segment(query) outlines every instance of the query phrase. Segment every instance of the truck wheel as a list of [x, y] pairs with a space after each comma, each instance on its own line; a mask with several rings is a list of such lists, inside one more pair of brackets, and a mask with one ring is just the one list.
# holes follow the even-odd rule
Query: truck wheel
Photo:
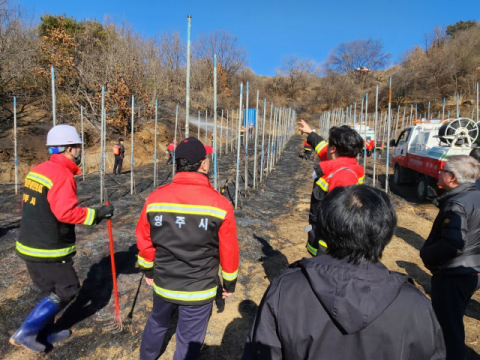
[[397, 185], [401, 184], [401, 169], [399, 165], [397, 164], [396, 163], [394, 170], [393, 178], [393, 182], [396, 186]]
[[417, 180], [417, 199], [421, 201], [423, 201], [426, 199], [427, 193], [427, 181], [426, 177], [422, 175]]

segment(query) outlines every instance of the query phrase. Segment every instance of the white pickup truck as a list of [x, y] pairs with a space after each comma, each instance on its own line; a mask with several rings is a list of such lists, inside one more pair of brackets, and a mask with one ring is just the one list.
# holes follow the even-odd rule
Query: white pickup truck
[[437, 187], [438, 173], [450, 156], [457, 155], [468, 155], [472, 149], [472, 145], [478, 137], [479, 131], [475, 122], [466, 118], [459, 119], [420, 121], [402, 131], [397, 139], [392, 139], [389, 145], [394, 147], [393, 151], [392, 162], [394, 169], [393, 181], [395, 185], [415, 182], [417, 186], [417, 199], [422, 200], [426, 199], [428, 186]]

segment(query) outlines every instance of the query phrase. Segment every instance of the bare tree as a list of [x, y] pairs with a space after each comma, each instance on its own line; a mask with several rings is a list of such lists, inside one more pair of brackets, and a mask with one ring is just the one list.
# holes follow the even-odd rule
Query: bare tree
[[181, 40], [179, 32], [165, 32], [161, 34], [160, 44], [162, 65], [168, 69], [174, 71], [180, 68], [184, 63], [186, 58], [186, 48], [185, 44]]
[[424, 37], [425, 49], [425, 53], [426, 51], [427, 55], [431, 53], [435, 53], [434, 49], [438, 49], [442, 47], [447, 39], [446, 31], [444, 26], [440, 27], [434, 27], [433, 32], [426, 33]]
[[383, 45], [380, 39], [373, 39], [359, 39], [348, 42], [344, 42], [333, 49], [327, 60], [327, 66], [336, 72], [349, 74], [354, 73], [356, 69], [364, 67], [372, 71], [383, 69], [386, 65], [389, 58], [390, 54], [385, 53]]
[[243, 46], [240, 45], [238, 37], [222, 30], [207, 34], [201, 34], [194, 44], [194, 54], [197, 59], [205, 57], [212, 60], [215, 53], [217, 56], [217, 60], [222, 66], [228, 74], [235, 74], [237, 73], [248, 65], [248, 53]]
[[286, 57], [282, 58], [282, 63], [279, 69], [277, 69], [277, 76], [284, 77], [287, 81], [286, 83], [287, 91], [290, 96], [294, 96], [299, 90], [304, 90], [308, 85], [311, 78], [318, 76], [319, 72], [319, 66], [315, 61], [308, 59], [301, 59], [294, 55], [291, 55]]
[[[29, 23], [26, 12], [17, 4], [9, 0], [0, 0], [0, 97], [5, 97], [7, 91], [12, 91], [21, 94], [27, 84], [28, 75], [33, 67], [34, 58], [37, 45], [35, 33]], [[3, 108], [5, 102], [2, 98], [1, 105]], [[3, 109], [8, 110], [8, 108]]]

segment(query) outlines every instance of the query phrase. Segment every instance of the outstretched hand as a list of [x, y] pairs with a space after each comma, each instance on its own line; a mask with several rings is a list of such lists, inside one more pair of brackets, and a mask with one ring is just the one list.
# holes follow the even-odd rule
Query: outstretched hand
[[234, 293], [228, 292], [223, 288], [222, 295], [222, 299], [226, 299], [226, 298], [231, 296]]
[[298, 122], [299, 128], [297, 129], [302, 132], [307, 134], [307, 135], [311, 133], [312, 131], [311, 127], [302, 119]]

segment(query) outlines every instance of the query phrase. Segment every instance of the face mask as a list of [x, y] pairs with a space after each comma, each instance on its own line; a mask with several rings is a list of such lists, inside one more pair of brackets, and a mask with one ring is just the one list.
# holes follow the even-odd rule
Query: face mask
[[76, 165], [79, 166], [81, 163], [81, 159], [82, 161], [81, 155], [78, 154], [78, 151], [76, 147], [75, 149], [75, 156], [73, 160]]

